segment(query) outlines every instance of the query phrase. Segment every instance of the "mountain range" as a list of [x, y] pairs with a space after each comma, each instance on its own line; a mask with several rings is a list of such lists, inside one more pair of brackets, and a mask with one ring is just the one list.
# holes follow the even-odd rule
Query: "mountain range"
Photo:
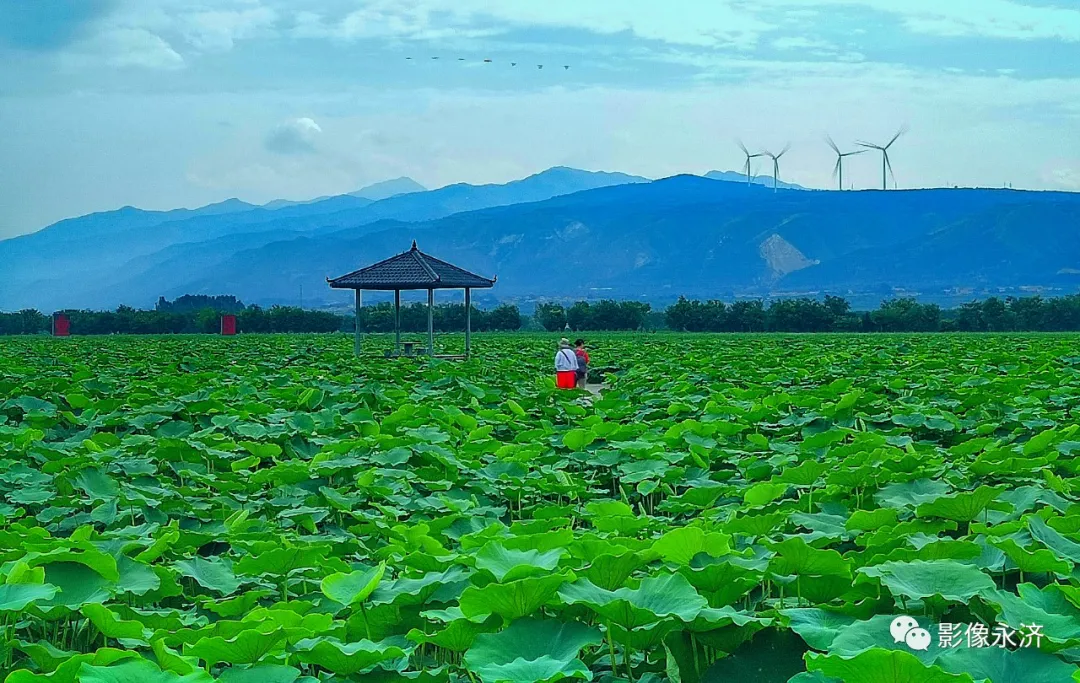
[[126, 208], [62, 221], [33, 234], [0, 242], [0, 309], [149, 306], [160, 296], [171, 298], [185, 294], [234, 294], [249, 303], [348, 305], [346, 293], [329, 290], [325, 280], [407, 249], [414, 238], [424, 251], [489, 277], [499, 275], [498, 285], [481, 298], [518, 301], [611, 297], [663, 303], [681, 295], [703, 298], [840, 294], [859, 304], [876, 306], [882, 298], [910, 294], [929, 301], [950, 302], [992, 293], [1073, 293], [1080, 284], [1080, 194], [973, 189], [890, 191], [802, 191], [780, 184], [778, 192], [735, 173], [712, 172], [705, 177], [684, 175], [653, 181], [630, 175], [556, 168], [503, 185], [456, 184], [429, 191], [404, 178], [346, 195], [257, 207], [235, 199], [197, 209], [156, 212]]

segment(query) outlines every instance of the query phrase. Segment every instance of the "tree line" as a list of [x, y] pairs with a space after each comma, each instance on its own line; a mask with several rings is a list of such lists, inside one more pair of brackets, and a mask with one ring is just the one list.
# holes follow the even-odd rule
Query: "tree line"
[[576, 331], [626, 331], [644, 329], [648, 327], [651, 306], [644, 302], [604, 300], [593, 303], [579, 301], [568, 307], [555, 303], [545, 303], [537, 306], [533, 318], [538, 325], [548, 331], [564, 330], [568, 327]]
[[[154, 310], [141, 310], [124, 305], [113, 311], [70, 310], [62, 311], [69, 318], [71, 335], [128, 334], [211, 334], [220, 332], [221, 313], [236, 314], [238, 331], [242, 333], [305, 333], [354, 332], [355, 315], [302, 309], [297, 307], [275, 306], [265, 309], [255, 305], [247, 306], [232, 297], [182, 297], [175, 302], [160, 300]], [[48, 334], [52, 328], [52, 318], [33, 309], [13, 313], [0, 313], [0, 335]], [[490, 310], [482, 310], [472, 307], [471, 324], [476, 331], [510, 331], [520, 329], [521, 317], [516, 306], [502, 305]], [[390, 303], [361, 307], [361, 330], [365, 332], [389, 332], [394, 330], [394, 310]], [[433, 323], [436, 330], [442, 332], [464, 331], [465, 309], [463, 304], [443, 304], [433, 307]], [[401, 327], [404, 332], [427, 331], [427, 306], [417, 303], [401, 307]]]
[[[521, 329], [592, 331], [626, 331], [656, 329], [692, 332], [921, 332], [1080, 331], [1080, 294], [1052, 298], [1032, 297], [991, 298], [944, 310], [936, 304], [922, 304], [911, 298], [888, 299], [873, 311], [853, 311], [848, 301], [840, 297], [782, 299], [767, 304], [760, 300], [730, 302], [681, 299], [662, 311], [653, 311], [649, 304], [632, 301], [577, 302], [569, 306], [555, 303], [539, 304], [530, 318], [523, 317], [516, 306], [504, 304], [486, 311], [472, 307], [471, 324], [475, 331], [511, 331]], [[247, 306], [233, 297], [192, 296], [169, 302], [161, 298], [155, 310], [139, 310], [123, 305], [115, 311], [67, 310], [72, 334], [153, 334], [218, 333], [221, 312], [236, 313], [238, 331], [252, 333], [311, 332], [353, 332], [355, 324], [353, 315], [280, 306], [265, 308]], [[45, 334], [51, 331], [51, 317], [30, 309], [11, 313], [0, 313], [0, 335]], [[394, 309], [390, 303], [361, 307], [360, 322], [362, 332], [391, 332], [394, 328]], [[461, 304], [439, 304], [432, 311], [434, 329], [440, 332], [461, 332], [465, 326], [465, 307]], [[427, 306], [421, 302], [401, 306], [401, 331], [422, 332], [427, 331]]]

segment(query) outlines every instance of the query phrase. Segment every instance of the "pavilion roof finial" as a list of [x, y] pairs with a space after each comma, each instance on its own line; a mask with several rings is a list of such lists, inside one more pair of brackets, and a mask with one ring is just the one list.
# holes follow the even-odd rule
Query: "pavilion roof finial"
[[417, 251], [418, 249], [417, 243], [415, 239], [412, 242], [411, 250], [413, 251]]

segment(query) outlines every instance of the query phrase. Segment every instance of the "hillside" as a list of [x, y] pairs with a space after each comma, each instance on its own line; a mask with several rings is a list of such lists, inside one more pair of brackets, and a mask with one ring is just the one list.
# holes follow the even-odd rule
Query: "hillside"
[[[503, 185], [452, 185], [436, 190], [399, 194], [378, 201], [346, 194], [305, 204], [291, 204], [272, 209], [232, 201], [195, 210], [153, 212], [130, 208], [65, 220], [29, 235], [0, 242], [0, 309], [78, 307], [112, 307], [123, 302], [141, 305], [157, 298], [148, 288], [158, 287], [160, 282], [182, 280], [192, 269], [224, 262], [239, 250], [256, 248], [275, 241], [349, 228], [363, 232], [363, 227], [380, 220], [419, 221], [441, 218], [457, 212], [547, 199], [557, 195], [616, 184], [646, 182], [642, 177], [556, 168]], [[172, 263], [174, 268], [149, 274], [149, 284], [127, 287], [123, 285], [150, 268]], [[73, 289], [70, 274], [77, 273], [84, 284]], [[406, 186], [400, 181], [390, 181], [400, 189]], [[374, 185], [371, 191], [387, 190]]]
[[[51, 285], [59, 278], [15, 298], [42, 307], [148, 305], [161, 296], [229, 293], [257, 303], [297, 303], [302, 288], [307, 303], [344, 303], [344, 294], [327, 289], [325, 279], [404, 250], [416, 238], [424, 250], [489, 276], [499, 275], [499, 286], [489, 295], [512, 299], [597, 297], [606, 296], [661, 301], [684, 295], [698, 297], [777, 296], [837, 294], [871, 305], [898, 293], [913, 293], [927, 300], [947, 300], [984, 293], [1075, 292], [1080, 281], [1080, 194], [954, 189], [910, 191], [815, 192], [787, 191], [684, 175], [644, 184], [624, 176], [590, 175], [587, 181], [608, 186], [572, 192], [564, 170], [557, 169], [509, 186], [458, 186], [404, 195], [352, 209], [306, 216], [297, 206], [276, 211], [301, 211], [285, 220], [255, 221], [256, 209], [228, 216], [228, 230], [206, 216], [156, 225], [152, 232], [128, 228], [121, 233], [128, 248], [122, 267], [98, 271], [92, 284], [79, 291]], [[521, 197], [541, 197], [538, 201], [512, 202]]]
[[[499, 275], [498, 296], [511, 298], [616, 296], [622, 298], [669, 299], [682, 294], [704, 298], [830, 292], [876, 302], [896, 289], [920, 292], [925, 298], [946, 297], [952, 289], [971, 287], [1071, 287], [1071, 279], [1063, 271], [1080, 268], [1080, 244], [1074, 230], [1080, 195], [967, 190], [838, 193], [772, 192], [763, 188], [683, 176], [641, 185], [617, 186], [564, 196], [533, 204], [495, 208], [411, 224], [390, 221], [276, 242], [239, 252], [211, 269], [187, 269], [183, 278], [170, 282], [162, 294], [230, 292], [252, 301], [293, 301], [302, 285], [306, 300], [339, 301], [344, 295], [327, 290], [324, 279], [403, 250], [414, 237], [425, 250], [487, 275]], [[157, 268], [123, 287], [150, 290]]]

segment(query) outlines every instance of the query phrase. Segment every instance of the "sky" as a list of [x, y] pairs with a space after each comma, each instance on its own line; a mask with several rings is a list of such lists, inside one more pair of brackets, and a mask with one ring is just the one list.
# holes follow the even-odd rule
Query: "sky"
[[[558, 165], [659, 177], [744, 167], [738, 139], [753, 151], [791, 149], [780, 161], [780, 179], [818, 188], [834, 187], [835, 154], [824, 141], [828, 134], [847, 152], [859, 141], [884, 144], [905, 124], [910, 130], [890, 151], [897, 187], [979, 186], [1080, 191], [1080, 5], [1072, 0], [466, 0], [0, 0], [0, 239], [34, 231], [63, 218], [130, 205], [148, 209], [190, 208], [234, 197], [254, 203], [343, 193], [389, 178], [408, 176], [431, 188], [457, 182], [506, 182]], [[881, 156], [869, 153], [846, 159], [845, 185], [858, 188], [881, 186]]]

